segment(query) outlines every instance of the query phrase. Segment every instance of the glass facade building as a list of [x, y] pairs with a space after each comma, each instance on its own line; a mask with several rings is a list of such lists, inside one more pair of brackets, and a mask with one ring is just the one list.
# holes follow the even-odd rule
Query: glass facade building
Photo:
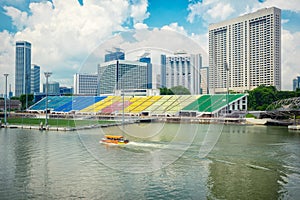
[[[48, 94], [51, 95], [59, 95], [60, 93], [60, 86], [58, 82], [52, 82], [48, 83]], [[44, 82], [43, 87], [43, 93], [46, 93], [46, 85]]]
[[30, 43], [26, 41], [17, 41], [16, 43], [16, 47], [15, 68], [15, 96], [19, 96], [23, 94], [30, 94], [31, 90], [31, 43]]
[[209, 85], [210, 93], [225, 93], [228, 89], [237, 92], [244, 92], [247, 90], [251, 90], [262, 84], [274, 86], [279, 90], [281, 89], [281, 10], [274, 7], [261, 9], [256, 12], [248, 14], [226, 21], [209, 25]]
[[299, 87], [300, 89], [300, 76], [297, 76], [297, 78], [293, 79], [293, 91], [296, 91]]
[[39, 93], [40, 91], [40, 66], [34, 65], [32, 65], [31, 70], [31, 91], [32, 95], [34, 93]]
[[99, 87], [99, 94], [114, 94], [117, 90], [136, 89], [148, 89], [149, 85], [148, 83], [150, 74], [152, 74], [148, 68], [150, 66], [146, 63], [133, 61], [118, 60], [107, 62], [98, 65]]

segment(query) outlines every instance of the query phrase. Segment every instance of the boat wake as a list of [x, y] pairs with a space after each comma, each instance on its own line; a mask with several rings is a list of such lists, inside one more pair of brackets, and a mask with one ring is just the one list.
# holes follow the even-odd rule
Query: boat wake
[[166, 144], [158, 143], [152, 143], [136, 142], [130, 142], [125, 146], [129, 147], [128, 146], [138, 147], [142, 147], [155, 148], [162, 148], [166, 147]]
[[140, 148], [138, 147], [145, 149], [162, 149], [175, 150], [182, 151], [186, 150], [189, 146], [189, 144], [183, 143], [163, 143], [139, 142], [130, 142], [124, 146], [131, 148]]

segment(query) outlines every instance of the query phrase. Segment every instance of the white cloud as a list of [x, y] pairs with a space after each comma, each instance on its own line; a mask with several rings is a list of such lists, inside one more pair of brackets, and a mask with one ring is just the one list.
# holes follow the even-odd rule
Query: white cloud
[[132, 17], [134, 21], [134, 25], [136, 23], [142, 22], [142, 21], [150, 16], [150, 14], [151, 13], [147, 12], [148, 4], [148, 0], [140, 0], [131, 5], [131, 17]]
[[[208, 54], [208, 40], [209, 42], [208, 37], [209, 39], [208, 33], [202, 34], [198, 34], [192, 33], [190, 37], [202, 47], [205, 53], [205, 56], [209, 55]], [[208, 66], [208, 57], [204, 58], [202, 59], [204, 59], [203, 62], [203, 66]]]
[[[123, 26], [131, 16], [135, 22], [141, 22], [150, 14], [146, 12], [148, 1], [140, 1], [137, 6], [129, 4], [128, 0], [105, 0], [101, 1], [95, 0], [85, 1], [84, 6], [80, 6], [79, 3], [73, 0], [52, 0], [52, 2], [46, 1], [35, 3], [30, 3], [29, 8], [30, 14], [22, 11], [14, 7], [9, 6], [5, 6], [6, 14], [11, 17], [14, 24], [18, 29], [17, 33], [0, 32], [1, 42], [6, 41], [5, 45], [1, 45], [0, 50], [1, 62], [4, 62], [1, 66], [1, 71], [7, 71], [11, 74], [14, 74], [14, 53], [15, 49], [14, 45], [17, 40], [26, 40], [32, 43], [32, 62], [41, 66], [41, 71], [53, 71], [52, 79], [61, 82], [72, 84], [73, 73], [77, 72], [84, 61], [92, 50], [115, 32], [124, 30]], [[44, 79], [41, 75], [41, 80], [43, 83]], [[12, 80], [12, 86], [14, 86], [13, 82], [14, 78]], [[141, 23], [135, 26], [141, 26]], [[96, 73], [96, 65], [94, 70]]]
[[198, 3], [193, 3], [189, 4], [188, 9], [190, 11], [188, 16], [187, 19], [188, 22], [193, 23], [195, 18], [198, 17], [202, 16], [203, 9], [202, 8], [202, 3], [200, 2], [196, 2]]
[[18, 29], [19, 30], [23, 29], [26, 25], [26, 23], [28, 19], [28, 14], [25, 12], [23, 12], [13, 7], [9, 7], [5, 6], [4, 9], [5, 10], [7, 15], [11, 17], [13, 22], [13, 25], [17, 27]]
[[183, 26], [179, 26], [177, 22], [173, 22], [175, 23], [172, 23], [168, 25], [163, 26], [161, 29], [164, 30], [168, 30], [175, 31], [182, 34], [186, 36], [188, 35], [186, 31]]
[[231, 18], [232, 17], [236, 17], [248, 13], [256, 11], [259, 9], [267, 7], [271, 7], [275, 6], [283, 10], [289, 10], [295, 12], [300, 12], [300, 0], [290, 0], [286, 1], [280, 0], [267, 0], [261, 4], [257, 1], [247, 1], [225, 0], [204, 0], [202, 1], [190, 1], [188, 8], [189, 14], [187, 18], [187, 22], [194, 23], [195, 19], [201, 19], [202, 23], [207, 25], [211, 23], [214, 23]]
[[218, 3], [213, 7], [211, 8], [206, 12], [214, 19], [219, 19], [224, 20], [234, 12], [235, 12], [235, 11], [231, 5], [229, 4], [225, 4], [222, 2]]
[[283, 10], [288, 10], [296, 12], [300, 12], [300, 1], [298, 0], [285, 0], [287, 1], [281, 0], [268, 0], [266, 1], [261, 4], [257, 4], [262, 8], [267, 7], [272, 7], [274, 6], [279, 8]]
[[0, 48], [0, 70], [1, 68], [0, 78], [1, 82], [0, 83], [0, 89], [1, 87], [0, 93], [4, 93], [4, 85], [5, 85], [3, 73], [7, 73], [9, 74], [8, 79], [8, 84], [12, 84], [13, 87], [14, 80], [15, 78], [13, 74], [14, 74], [14, 52], [14, 48], [12, 48], [14, 44], [14, 40], [12, 36], [6, 31], [2, 31], [4, 32], [0, 32], [0, 39], [1, 43]]
[[222, 20], [224, 20], [234, 13], [236, 10], [234, 6], [232, 5], [237, 5], [236, 3], [231, 5], [230, 0], [220, 1], [222, 2], [215, 0], [207, 0], [205, 1], [191, 2], [188, 6], [189, 16], [188, 14], [187, 20], [188, 22], [193, 23], [196, 18], [201, 18], [204, 24], [208, 24], [214, 22]]
[[286, 30], [282, 30], [282, 60], [281, 64], [282, 68], [282, 81], [283, 81], [282, 85], [282, 89], [287, 90], [292, 90], [292, 79], [296, 78], [296, 76], [300, 76], [299, 64], [300, 46], [300, 32], [292, 33], [291, 32]]
[[136, 23], [135, 25], [134, 23], [134, 28], [137, 29], [147, 29], [148, 27], [148, 25], [143, 23]]

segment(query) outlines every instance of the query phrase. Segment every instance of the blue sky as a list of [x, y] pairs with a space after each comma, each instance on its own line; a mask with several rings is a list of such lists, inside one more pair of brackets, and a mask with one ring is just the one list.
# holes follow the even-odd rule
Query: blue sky
[[[229, 0], [100, 0], [54, 0], [50, 1], [44, 0], [0, 0], [0, 63], [1, 73], [10, 73], [9, 82], [14, 86], [14, 45], [16, 40], [29, 40], [32, 44], [32, 62], [41, 66], [41, 71], [54, 71], [52, 79], [61, 83], [61, 85], [72, 86], [72, 75], [80, 69], [91, 52], [102, 43], [113, 36], [116, 32], [145, 28], [174, 30], [196, 41], [207, 53], [208, 45], [207, 41], [208, 35], [207, 31], [209, 23], [215, 23], [255, 11], [261, 8], [275, 6], [282, 9], [282, 89], [289, 91], [292, 87], [292, 79], [300, 75], [300, 57], [300, 0], [294, 0], [259, 0], [247, 0], [243, 1]], [[0, 84], [0, 93], [3, 93], [3, 84]], [[158, 42], [165, 38], [157, 38]]]

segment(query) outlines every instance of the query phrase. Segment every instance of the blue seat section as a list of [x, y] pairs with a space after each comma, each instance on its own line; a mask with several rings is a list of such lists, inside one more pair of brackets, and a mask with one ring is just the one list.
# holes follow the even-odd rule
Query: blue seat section
[[[53, 110], [58, 107], [65, 104], [70, 101], [71, 101], [72, 97], [68, 96], [48, 96], [48, 109]], [[47, 99], [46, 97], [44, 98], [29, 108], [29, 110], [45, 110], [46, 108], [46, 99]]]
[[83, 109], [104, 99], [106, 97], [96, 96], [88, 96], [80, 97], [81, 96], [74, 98], [73, 101], [72, 106], [72, 110], [74, 110], [78, 111]]
[[73, 110], [77, 111], [87, 107], [102, 100], [106, 98], [106, 96], [73, 96], [69, 101], [58, 107], [54, 109], [54, 111], [59, 112], [68, 112]]
[[[68, 112], [72, 110], [78, 111], [102, 100], [106, 98], [106, 96], [48, 96], [48, 109], [49, 109], [56, 112]], [[29, 110], [42, 111], [46, 109], [46, 97], [41, 100], [30, 107]]]
[[30, 107], [29, 110], [45, 110], [46, 104], [46, 98], [44, 98], [42, 99]]

